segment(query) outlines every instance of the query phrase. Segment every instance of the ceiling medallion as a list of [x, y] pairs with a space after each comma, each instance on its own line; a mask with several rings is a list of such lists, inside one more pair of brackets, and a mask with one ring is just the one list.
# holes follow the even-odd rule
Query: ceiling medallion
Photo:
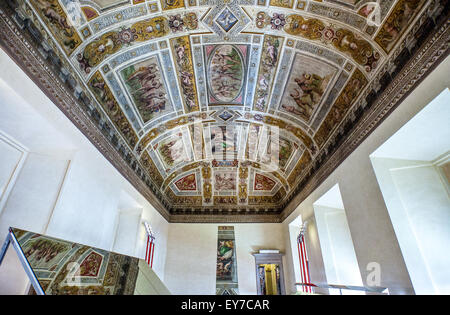
[[212, 31], [222, 40], [230, 41], [240, 33], [251, 21], [251, 20], [244, 12], [240, 5], [245, 4], [249, 5], [248, 1], [238, 0], [231, 0], [226, 3], [222, 1], [217, 1], [216, 3], [202, 21], [206, 27]]
[[225, 122], [227, 121], [234, 116], [235, 115], [233, 115], [227, 111], [225, 111], [221, 113], [217, 116], [220, 118]]
[[222, 27], [222, 28], [225, 32], [229, 32], [238, 21], [239, 21], [234, 14], [230, 11], [228, 7], [226, 7], [218, 16], [215, 21], [218, 25]]

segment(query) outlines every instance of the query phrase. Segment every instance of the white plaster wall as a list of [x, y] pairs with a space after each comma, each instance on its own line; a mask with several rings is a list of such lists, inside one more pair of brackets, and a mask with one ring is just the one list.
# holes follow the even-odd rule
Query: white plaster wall
[[450, 262], [448, 255], [442, 255], [442, 250], [450, 247], [450, 202], [448, 192], [448, 181], [442, 173], [439, 166], [448, 161], [450, 145], [450, 128], [448, 122], [450, 115], [449, 105], [450, 97], [450, 91], [446, 89], [390, 138], [371, 155], [371, 160], [387, 206], [416, 293], [421, 294], [448, 293], [450, 289], [450, 272], [446, 267]]
[[[167, 248], [167, 252], [164, 281], [169, 290], [174, 294], [210, 295], [215, 294], [215, 290], [217, 239], [217, 225], [207, 224], [170, 224], [169, 229]], [[238, 258], [238, 273], [240, 262]]]
[[297, 238], [300, 232], [301, 226], [301, 218], [297, 218], [300, 220], [295, 221], [288, 226], [289, 230], [289, 243], [293, 261], [293, 268], [295, 279], [295, 283], [301, 283], [302, 281], [301, 277], [300, 264], [300, 259]]
[[0, 295], [20, 295], [27, 294], [31, 284], [21, 263], [13, 247], [11, 245], [7, 251], [1, 266], [0, 271]]
[[330, 236], [327, 229], [327, 222], [324, 211], [318, 210], [316, 205], [315, 210], [316, 225], [318, 232], [318, 236], [320, 240], [320, 245], [323, 259], [324, 263], [324, 269], [327, 281], [327, 283], [334, 284], [343, 284], [339, 279], [337, 270], [336, 269], [335, 259], [333, 254], [333, 250], [331, 242]]
[[0, 200], [2, 200], [7, 190], [7, 187], [10, 182], [17, 167], [24, 153], [10, 144], [0, 136], [0, 152], [2, 153], [0, 156]]
[[377, 157], [372, 159], [379, 183], [405, 259], [415, 290], [417, 294], [449, 294], [450, 272], [447, 267], [450, 262], [448, 255], [443, 255], [443, 249], [450, 248], [450, 200], [437, 168], [433, 165], [426, 161], [415, 161]]
[[67, 176], [58, 201], [46, 232], [50, 236], [66, 239], [83, 244], [95, 246], [103, 249], [110, 250], [113, 244], [115, 235], [115, 220], [118, 210], [119, 195], [123, 185], [123, 180], [106, 160], [96, 155], [94, 149], [79, 150], [71, 161]]
[[[326, 281], [317, 229], [313, 219], [314, 214], [313, 203], [334, 186], [339, 184], [351, 234], [363, 282], [365, 285], [369, 272], [366, 268], [369, 262], [378, 262], [381, 267], [381, 286], [388, 287], [392, 294], [410, 294], [414, 293], [411, 281], [379, 187], [369, 157], [373, 152], [408, 121], [446, 88], [450, 87], [450, 56], [424, 80], [417, 87], [399, 106], [342, 164], [319, 186], [303, 201], [296, 206], [294, 210], [283, 223], [286, 226], [301, 214], [304, 221], [309, 220], [307, 244], [311, 266], [311, 281], [321, 283]], [[286, 267], [288, 287], [286, 292], [295, 291], [292, 253], [288, 252], [286, 258], [289, 265]], [[289, 236], [287, 232], [284, 239], [289, 240]]]
[[[228, 224], [170, 224], [165, 273], [165, 283], [173, 294], [215, 295], [216, 280], [217, 244], [218, 226]], [[256, 279], [255, 260], [251, 254], [261, 249], [279, 249], [283, 254], [285, 250], [283, 238], [284, 231], [282, 224], [229, 224], [234, 226], [235, 232], [239, 294], [256, 295]]]
[[0, 242], [3, 242], [8, 232], [10, 226], [32, 231], [38, 233], [43, 233], [54, 208], [67, 166], [67, 160], [60, 160], [47, 156], [33, 153], [29, 153], [8, 197], [0, 214], [0, 232], [1, 230]]
[[112, 251], [117, 252], [121, 252], [128, 255], [132, 256], [136, 256], [136, 246], [129, 246], [132, 245], [137, 245], [139, 226], [141, 223], [141, 215], [142, 209], [132, 209], [125, 211], [120, 211], [117, 217], [118, 221], [115, 236], [115, 240], [113, 246]]
[[430, 271], [436, 294], [450, 294], [450, 270], [448, 267], [450, 263], [450, 256], [443, 254], [443, 250], [450, 248], [450, 202], [448, 194], [435, 167], [431, 165], [425, 165], [423, 166], [396, 170], [392, 170], [391, 172], [403, 205], [407, 210], [409, 220], [415, 231], [419, 247]]
[[[256, 282], [255, 258], [250, 254], [257, 252], [261, 249], [277, 249], [284, 253], [287, 251], [283, 239], [284, 230], [282, 224], [240, 224], [235, 226], [235, 233], [237, 250], [239, 293], [253, 295], [257, 294]], [[285, 260], [283, 256], [283, 266], [284, 268]]]
[[[164, 270], [166, 263], [166, 256], [169, 228], [169, 224], [154, 208], [146, 199], [127, 183], [128, 189], [122, 189], [133, 201], [129, 200], [125, 205], [120, 199], [118, 209], [128, 209], [133, 207], [137, 207], [141, 210], [140, 217], [140, 221], [137, 232], [137, 238], [134, 256], [144, 259], [145, 257], [145, 253], [147, 240], [147, 236], [144, 224], [144, 221], [148, 222], [156, 239], [155, 244], [153, 263], [153, 270], [163, 282], [164, 280]], [[130, 234], [135, 232], [128, 231]]]
[[10, 194], [10, 193], [27, 157], [28, 153], [26, 149], [22, 147], [17, 145], [14, 141], [0, 131], [0, 152], [2, 153], [0, 156], [0, 215]]
[[136, 244], [139, 253], [138, 257], [144, 259], [146, 247], [147, 237], [143, 223], [144, 220], [151, 224], [154, 235], [156, 239], [154, 249], [153, 264], [152, 269], [164, 283], [165, 279], [165, 272], [167, 252], [168, 241], [169, 223], [148, 203], [144, 206], [142, 215], [138, 239]]
[[[390, 168], [397, 168], [423, 164], [420, 162], [386, 158], [377, 158], [371, 159], [380, 186], [382, 190], [384, 199], [388, 208], [390, 217], [395, 229], [400, 248], [404, 254], [405, 262], [409, 272], [413, 285], [416, 289], [416, 293], [420, 294], [424, 290], [428, 292], [433, 292], [433, 286], [428, 269], [421, 253], [417, 245], [418, 241], [411, 226], [408, 221], [408, 216], [406, 210], [403, 206], [398, 194], [396, 187], [390, 172]], [[395, 212], [390, 210], [395, 208]]]
[[314, 205], [317, 225], [328, 284], [339, 284], [361, 286], [362, 284], [359, 268], [354, 249], [344, 209], [332, 208], [318, 205]]

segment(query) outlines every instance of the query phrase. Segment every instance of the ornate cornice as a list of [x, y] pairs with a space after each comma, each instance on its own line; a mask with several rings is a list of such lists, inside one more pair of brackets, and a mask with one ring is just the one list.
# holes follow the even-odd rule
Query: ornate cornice
[[280, 215], [276, 214], [272, 215], [268, 214], [254, 215], [245, 214], [241, 215], [215, 215], [207, 214], [203, 215], [189, 214], [184, 215], [171, 215], [169, 222], [172, 223], [281, 223]]

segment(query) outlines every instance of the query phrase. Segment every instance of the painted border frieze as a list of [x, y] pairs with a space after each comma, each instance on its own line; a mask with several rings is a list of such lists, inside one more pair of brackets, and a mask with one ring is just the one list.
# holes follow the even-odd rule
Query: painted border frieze
[[182, 92], [184, 103], [185, 112], [188, 113], [194, 112], [199, 110], [199, 105], [193, 62], [189, 35], [170, 39], [170, 42], [174, 61], [178, 75], [178, 81]]

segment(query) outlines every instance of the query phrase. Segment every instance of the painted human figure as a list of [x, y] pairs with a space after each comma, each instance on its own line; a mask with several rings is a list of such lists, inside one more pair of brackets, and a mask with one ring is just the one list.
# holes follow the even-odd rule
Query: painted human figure
[[69, 34], [69, 31], [71, 28], [69, 24], [67, 23], [67, 19], [57, 11], [57, 6], [53, 4], [48, 1], [42, 0], [36, 0], [36, 4], [41, 10], [45, 17], [47, 17], [50, 22], [55, 25], [67, 32], [66, 36], [72, 36], [73, 32], [72, 30]]
[[291, 106], [282, 104], [282, 106], [285, 110], [301, 117], [308, 121], [311, 116], [315, 106], [319, 103], [323, 93], [324, 78], [320, 77], [319, 75], [313, 74], [304, 73], [300, 78], [296, 78], [295, 81], [298, 87], [293, 89], [293, 91], [290, 95], [298, 106], [298, 108]]
[[422, 0], [408, 0], [403, 3], [401, 8], [393, 17], [393, 18], [388, 20], [383, 27], [383, 29], [386, 33], [382, 39], [385, 44], [388, 45], [396, 39], [397, 39], [400, 33], [407, 25], [416, 10], [420, 4]]
[[225, 240], [223, 241], [219, 241], [219, 246], [217, 254], [218, 256], [217, 268], [217, 272], [219, 277], [224, 278], [230, 275], [231, 273], [232, 264], [233, 250], [233, 241], [229, 240]]

